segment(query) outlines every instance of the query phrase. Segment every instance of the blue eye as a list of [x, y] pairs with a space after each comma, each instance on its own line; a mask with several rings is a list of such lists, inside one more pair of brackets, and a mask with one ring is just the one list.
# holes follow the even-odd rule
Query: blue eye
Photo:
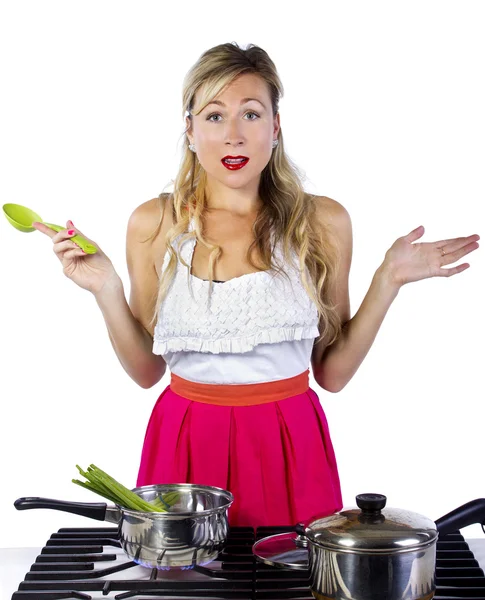
[[[222, 116], [218, 113], [212, 113], [212, 114], [208, 116], [206, 120], [209, 121], [214, 122], [220, 122], [213, 120], [211, 121], [212, 117], [217, 116]], [[248, 111], [245, 116], [248, 114], [252, 114], [255, 115], [256, 118], [259, 118], [259, 115], [253, 111]], [[257, 120], [254, 118], [252, 119], [248, 119], [251, 120]]]

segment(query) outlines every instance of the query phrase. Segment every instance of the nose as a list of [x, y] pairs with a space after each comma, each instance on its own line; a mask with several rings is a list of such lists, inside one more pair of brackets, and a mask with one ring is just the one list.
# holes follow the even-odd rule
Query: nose
[[229, 119], [227, 122], [224, 133], [225, 137], [225, 143], [234, 146], [238, 146], [244, 143], [245, 139], [242, 133], [241, 123], [239, 119]]

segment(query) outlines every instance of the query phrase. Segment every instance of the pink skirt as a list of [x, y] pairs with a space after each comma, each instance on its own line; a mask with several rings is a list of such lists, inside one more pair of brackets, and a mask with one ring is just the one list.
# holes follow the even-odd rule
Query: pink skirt
[[156, 403], [149, 421], [143, 447], [137, 485], [172, 483], [193, 483], [215, 486], [228, 490], [234, 495], [234, 502], [229, 511], [229, 523], [233, 526], [274, 526], [291, 525], [336, 512], [343, 507], [337, 465], [326, 419], [317, 395], [308, 385], [308, 371], [295, 378], [276, 382], [246, 385], [196, 384], [172, 375], [171, 384], [165, 388]]

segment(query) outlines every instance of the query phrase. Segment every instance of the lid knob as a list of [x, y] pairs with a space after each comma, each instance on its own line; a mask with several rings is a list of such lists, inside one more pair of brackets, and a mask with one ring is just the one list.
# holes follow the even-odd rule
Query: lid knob
[[356, 502], [357, 506], [361, 509], [363, 513], [368, 514], [372, 514], [379, 513], [386, 505], [387, 497], [380, 494], [368, 493], [366, 494], [360, 494], [356, 496]]

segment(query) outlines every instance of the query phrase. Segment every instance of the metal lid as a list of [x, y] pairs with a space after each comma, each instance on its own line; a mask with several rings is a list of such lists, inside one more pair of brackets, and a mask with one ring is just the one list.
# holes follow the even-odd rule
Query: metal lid
[[432, 520], [416, 513], [409, 511], [397, 509], [385, 509], [387, 498], [379, 494], [361, 494], [356, 497], [357, 509], [345, 510], [339, 513], [312, 521], [305, 529], [305, 535], [309, 541], [322, 547], [343, 552], [360, 553], [398, 553], [426, 547], [434, 543], [438, 536], [436, 525]]

